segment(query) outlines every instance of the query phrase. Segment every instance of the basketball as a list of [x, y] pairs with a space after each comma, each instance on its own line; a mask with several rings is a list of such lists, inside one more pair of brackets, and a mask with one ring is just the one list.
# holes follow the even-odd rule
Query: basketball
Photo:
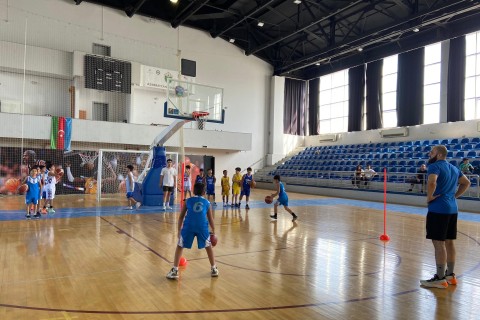
[[216, 235], [214, 234], [210, 234], [210, 241], [212, 245], [212, 247], [215, 247], [218, 241], [218, 239]]
[[185, 257], [181, 257], [179, 262], [179, 266], [186, 266], [188, 262], [186, 258]]
[[27, 184], [22, 184], [24, 185], [20, 185], [18, 188], [18, 193], [21, 194], [25, 194], [28, 190], [29, 188]]
[[176, 86], [175, 89], [175, 94], [179, 97], [183, 97], [185, 90], [182, 86]]
[[256, 182], [252, 180], [250, 183], [249, 182], [251, 188], [255, 188], [256, 186]]
[[64, 174], [64, 170], [61, 168], [57, 168], [55, 171], [55, 175], [58, 177], [62, 177]]
[[270, 204], [273, 202], [273, 198], [271, 196], [267, 195], [265, 198], [265, 203]]
[[12, 193], [16, 192], [21, 183], [21, 182], [19, 179], [11, 178], [5, 182], [5, 187], [7, 191]]

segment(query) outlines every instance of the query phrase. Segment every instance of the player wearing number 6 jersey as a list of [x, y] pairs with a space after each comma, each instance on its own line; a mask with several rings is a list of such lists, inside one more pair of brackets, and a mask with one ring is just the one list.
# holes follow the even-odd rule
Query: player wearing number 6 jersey
[[191, 249], [195, 236], [197, 239], [198, 249], [205, 248], [211, 265], [211, 277], [217, 277], [219, 273], [215, 263], [215, 259], [210, 239], [209, 224], [211, 229], [211, 233], [214, 234], [215, 230], [211, 206], [209, 201], [203, 197], [205, 190], [205, 185], [197, 182], [194, 186], [194, 196], [186, 200], [186, 206], [183, 207], [178, 220], [178, 241], [175, 253], [173, 267], [166, 277], [169, 279], [179, 279], [178, 268], [181, 256], [184, 248]]

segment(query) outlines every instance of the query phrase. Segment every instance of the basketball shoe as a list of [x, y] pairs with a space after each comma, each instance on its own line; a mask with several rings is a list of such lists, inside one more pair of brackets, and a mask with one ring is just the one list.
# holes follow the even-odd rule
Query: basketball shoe
[[454, 273], [449, 274], [451, 275], [447, 275], [446, 274], [445, 279], [449, 285], [457, 285], [458, 282], [457, 281], [456, 277]]
[[179, 277], [178, 273], [178, 269], [173, 268], [170, 270], [171, 271], [167, 273], [166, 278], [171, 279], [178, 279]]
[[270, 218], [273, 220], [277, 220], [277, 214], [273, 214], [275, 215], [270, 215]]
[[421, 285], [426, 287], [437, 288], [447, 288], [448, 286], [447, 280], [445, 278], [440, 279], [436, 273], [431, 279], [425, 280], [420, 280]]
[[296, 221], [298, 218], [298, 217], [294, 212], [292, 215], [292, 222]]
[[215, 266], [214, 265], [211, 269], [211, 277], [218, 277], [219, 273], [218, 268]]
[[141, 205], [141, 203], [140, 202], [136, 202], [135, 206], [137, 210]]

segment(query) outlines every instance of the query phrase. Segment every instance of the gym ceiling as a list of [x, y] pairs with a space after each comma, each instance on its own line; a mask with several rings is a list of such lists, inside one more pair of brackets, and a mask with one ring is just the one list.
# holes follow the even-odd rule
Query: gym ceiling
[[306, 80], [430, 44], [480, 30], [480, 0], [474, 0], [282, 0], [179, 0], [175, 3], [169, 0], [70, 0], [81, 6], [84, 1], [121, 10], [129, 17], [139, 15], [160, 20], [168, 23], [174, 28], [185, 26], [201, 30], [215, 38], [219, 37], [244, 51], [246, 56], [253, 55], [273, 65], [275, 75]]

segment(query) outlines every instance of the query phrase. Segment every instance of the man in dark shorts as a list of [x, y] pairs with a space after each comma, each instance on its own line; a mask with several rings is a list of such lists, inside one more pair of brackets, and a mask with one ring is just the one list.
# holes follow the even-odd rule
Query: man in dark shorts
[[426, 222], [426, 238], [432, 240], [434, 246], [437, 271], [435, 275], [430, 279], [420, 281], [422, 286], [436, 288], [445, 288], [449, 285], [457, 285], [457, 280], [454, 273], [455, 259], [456, 253], [454, 243], [457, 231], [458, 206], [456, 200], [470, 187], [470, 181], [461, 173], [459, 169], [446, 161], [447, 149], [444, 145], [438, 145], [431, 148], [427, 176], [427, 196], [428, 210]]

